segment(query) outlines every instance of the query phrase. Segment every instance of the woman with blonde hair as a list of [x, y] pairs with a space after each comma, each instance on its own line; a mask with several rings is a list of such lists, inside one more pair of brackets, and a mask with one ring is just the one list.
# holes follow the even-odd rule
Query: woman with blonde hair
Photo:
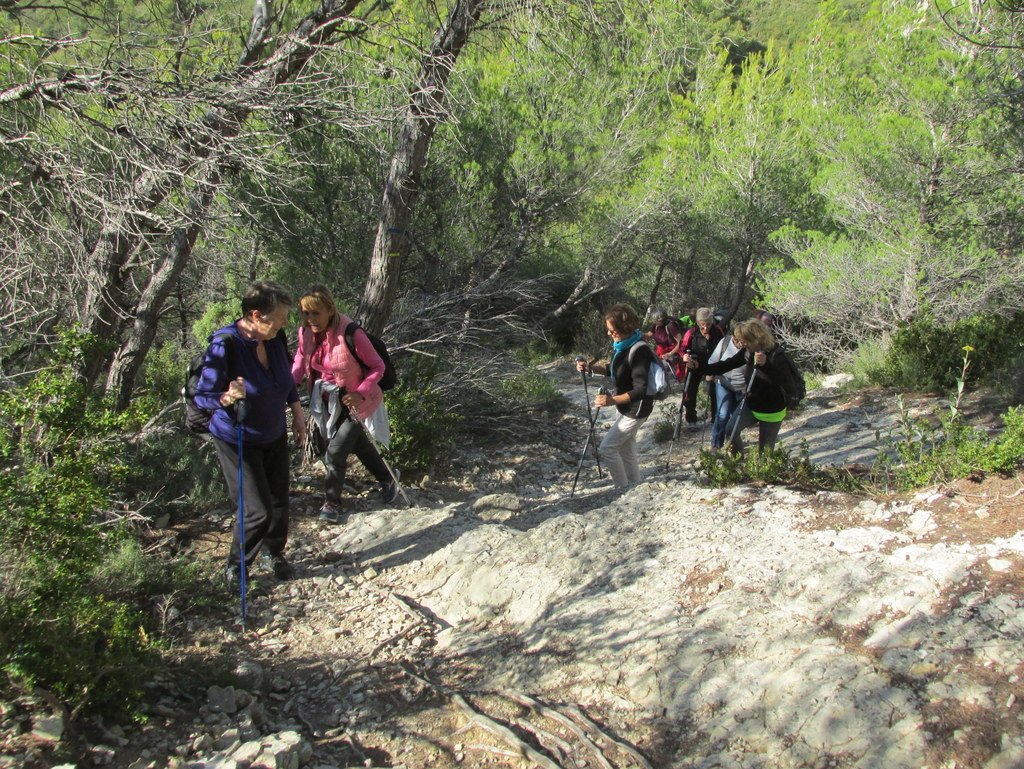
[[759, 449], [774, 448], [784, 419], [787, 413], [781, 356], [785, 356], [768, 327], [760, 320], [750, 319], [737, 324], [733, 333], [733, 343], [739, 349], [736, 354], [719, 362], [709, 364], [703, 369], [706, 375], [719, 375], [746, 365], [744, 380], [746, 384], [745, 396], [740, 408], [736, 410], [726, 427], [725, 433], [732, 436], [732, 451], [743, 454], [742, 429], [757, 423], [759, 428]]
[[[326, 446], [324, 461], [326, 469], [325, 498], [319, 517], [321, 522], [331, 524], [339, 523], [342, 517], [341, 496], [349, 454], [354, 453], [381, 486], [382, 501], [386, 504], [393, 502], [399, 493], [397, 478], [392, 475], [364, 426], [383, 403], [383, 393], [378, 385], [386, 366], [364, 331], [349, 317], [338, 312], [334, 301], [326, 287], [317, 284], [298, 300], [303, 321], [298, 332], [298, 344], [292, 366], [292, 376], [296, 385], [306, 381], [310, 391], [310, 411]], [[352, 338], [353, 350], [346, 341], [346, 334]]]

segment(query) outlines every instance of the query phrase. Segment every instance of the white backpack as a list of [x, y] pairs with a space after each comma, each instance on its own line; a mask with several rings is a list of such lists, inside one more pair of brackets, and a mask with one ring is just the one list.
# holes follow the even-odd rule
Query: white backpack
[[[669, 365], [662, 358], [652, 351], [655, 359], [649, 366], [646, 395], [656, 400], [663, 400], [671, 394], [671, 383], [674, 379], [674, 375]], [[634, 353], [639, 346], [646, 346], [650, 349], [645, 341], [639, 341], [630, 348], [628, 355], [628, 361], [631, 366]]]

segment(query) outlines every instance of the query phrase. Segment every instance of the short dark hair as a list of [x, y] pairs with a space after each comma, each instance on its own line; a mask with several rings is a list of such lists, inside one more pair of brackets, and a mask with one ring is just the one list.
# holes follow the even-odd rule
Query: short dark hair
[[291, 297], [280, 283], [269, 281], [257, 281], [251, 283], [242, 299], [242, 312], [244, 316], [255, 310], [265, 315], [272, 312], [281, 306], [291, 307], [293, 303]]
[[640, 320], [636, 311], [628, 304], [620, 303], [612, 306], [604, 316], [604, 320], [612, 325], [616, 332], [622, 336], [631, 334], [640, 327]]

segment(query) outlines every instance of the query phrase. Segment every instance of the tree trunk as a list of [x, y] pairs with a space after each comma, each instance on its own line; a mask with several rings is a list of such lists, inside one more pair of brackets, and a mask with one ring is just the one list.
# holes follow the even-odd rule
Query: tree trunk
[[[171, 287], [163, 283], [170, 276], [179, 276], [202, 229], [202, 223], [216, 191], [199, 178], [195, 199], [203, 204], [201, 209], [192, 208], [190, 221], [175, 229], [165, 256], [150, 270], [146, 293], [134, 298], [129, 289], [129, 279], [139, 280], [131, 274], [131, 255], [149, 247], [156, 234], [151, 227], [151, 218], [170, 193], [185, 187], [197, 160], [212, 163], [218, 142], [236, 137], [250, 113], [268, 90], [292, 79], [321, 46], [328, 44], [335, 31], [364, 0], [322, 0], [317, 10], [305, 17], [263, 65], [255, 65], [255, 58], [263, 46], [257, 35], [266, 33], [265, 6], [258, 1], [254, 8], [253, 30], [238, 67], [239, 78], [224, 86], [231, 91], [230, 106], [205, 114], [197, 139], [191, 136], [178, 146], [178, 158], [170, 165], [149, 169], [139, 175], [131, 192], [103, 222], [100, 235], [87, 256], [89, 267], [88, 283], [82, 313], [84, 332], [117, 340], [126, 319], [135, 319], [132, 336], [118, 352], [116, 362], [111, 358], [85, 361], [79, 374], [92, 385], [108, 367], [107, 388], [113, 388], [119, 403], [126, 403], [135, 375], [153, 339], [153, 330], [144, 331], [159, 315]], [[210, 172], [219, 180], [218, 168]]]
[[373, 333], [381, 333], [392, 310], [399, 283], [401, 260], [407, 241], [406, 234], [419, 188], [418, 177], [425, 164], [428, 150], [437, 125], [445, 115], [444, 104], [448, 83], [457, 58], [467, 42], [484, 6], [484, 0], [456, 0], [445, 22], [437, 31], [422, 64], [415, 89], [411, 96], [408, 113], [401, 130], [385, 183], [378, 226], [367, 281], [357, 314], [366, 328]]
[[657, 304], [657, 298], [667, 265], [666, 261], [662, 260], [659, 264], [655, 279], [650, 293], [648, 305], [643, 320], [650, 318], [653, 310]]
[[192, 205], [192, 215], [188, 225], [177, 229], [167, 254], [145, 288], [137, 305], [132, 330], [112, 361], [106, 381], [106, 392], [114, 395], [116, 409], [121, 410], [129, 406], [136, 376], [156, 334], [161, 310], [174, 285], [187, 264], [201, 230], [199, 217], [211, 204], [221, 179], [215, 165], [211, 163], [199, 197]]

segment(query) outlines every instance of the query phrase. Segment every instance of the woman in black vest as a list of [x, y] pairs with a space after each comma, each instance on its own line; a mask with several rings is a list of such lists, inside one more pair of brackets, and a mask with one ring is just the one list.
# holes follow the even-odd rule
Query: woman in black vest
[[587, 364], [582, 360], [577, 361], [577, 370], [611, 377], [614, 388], [614, 393], [598, 394], [593, 402], [596, 407], [615, 406], [619, 413], [619, 417], [600, 444], [599, 455], [609, 472], [616, 487], [624, 488], [640, 482], [641, 477], [636, 450], [636, 437], [639, 429], [653, 410], [654, 400], [647, 394], [648, 374], [651, 364], [655, 362], [655, 355], [644, 339], [640, 327], [640, 320], [635, 310], [627, 304], [615, 304], [604, 317], [607, 334], [612, 338], [614, 352], [608, 365]]

